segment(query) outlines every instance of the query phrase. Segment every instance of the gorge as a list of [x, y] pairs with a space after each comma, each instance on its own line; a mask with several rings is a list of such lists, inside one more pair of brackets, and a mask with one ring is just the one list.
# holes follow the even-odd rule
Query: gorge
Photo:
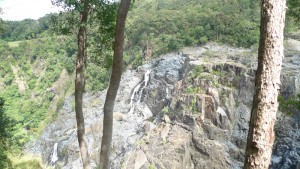
[[[249, 49], [235, 48], [214, 43], [209, 43], [204, 46], [185, 48], [175, 53], [171, 53], [145, 61], [143, 65], [136, 69], [128, 68], [123, 74], [114, 110], [114, 122], [111, 161], [111, 168], [116, 169], [122, 168], [127, 169], [178, 168], [230, 168], [237, 169], [242, 168], [250, 116], [257, 59], [256, 49]], [[58, 168], [80, 168], [81, 164], [76, 134], [76, 125], [73, 101], [75, 96], [71, 95], [66, 97], [62, 107], [59, 111], [56, 120], [49, 124], [38, 140], [29, 144], [26, 149], [27, 153], [42, 157], [44, 164]], [[273, 149], [271, 169], [300, 169], [300, 150], [299, 113], [289, 114], [278, 112], [276, 127], [276, 140]], [[106, 90], [93, 93], [84, 93], [84, 113], [88, 145], [92, 166], [96, 167], [99, 162], [100, 145], [102, 134], [103, 107]], [[300, 93], [300, 40], [288, 39], [285, 43], [285, 56], [282, 74], [281, 95], [286, 98]]]

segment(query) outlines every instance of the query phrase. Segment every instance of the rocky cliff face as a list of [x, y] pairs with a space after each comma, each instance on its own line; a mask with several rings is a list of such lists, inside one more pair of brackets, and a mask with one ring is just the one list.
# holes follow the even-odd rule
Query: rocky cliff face
[[[138, 169], [159, 168], [163, 169], [176, 168], [210, 168], [242, 168], [245, 148], [253, 94], [256, 64], [256, 55], [249, 50], [232, 48], [225, 46], [219, 46], [215, 44], [209, 44], [203, 47], [183, 49], [181, 52], [168, 54], [147, 63], [135, 70], [128, 70], [124, 73], [118, 94], [114, 111], [114, 125], [113, 142], [111, 158], [111, 168]], [[68, 97], [56, 120], [48, 126], [39, 139], [28, 147], [28, 152], [42, 156], [46, 164], [55, 166], [59, 168], [82, 168], [76, 135], [76, 128], [73, 97]], [[279, 112], [276, 127], [277, 138], [275, 142], [271, 168], [292, 169], [300, 166], [300, 138], [298, 126], [300, 120], [298, 113], [288, 116]], [[92, 164], [95, 168], [99, 160], [99, 154], [102, 134], [102, 112], [106, 91], [102, 91], [94, 94], [88, 93], [84, 95], [84, 107], [87, 137]], [[296, 47], [287, 48], [282, 77], [282, 95], [287, 97], [300, 92], [300, 50]], [[299, 43], [291, 40], [286, 42], [292, 44]]]

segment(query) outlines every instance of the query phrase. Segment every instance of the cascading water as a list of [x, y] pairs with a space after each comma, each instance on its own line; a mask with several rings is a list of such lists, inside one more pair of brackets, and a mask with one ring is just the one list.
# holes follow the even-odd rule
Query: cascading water
[[134, 90], [131, 96], [130, 106], [132, 107], [134, 102], [135, 96], [138, 92], [140, 87], [141, 87], [141, 83], [139, 83], [134, 89]]
[[146, 86], [148, 86], [148, 82], [149, 84], [151, 70], [147, 70], [144, 76], [144, 85], [140, 91], [139, 92], [138, 99], [138, 103], [140, 103], [141, 102], [142, 94], [143, 91]]
[[[137, 103], [141, 103], [142, 93], [145, 87], [147, 87], [150, 79], [150, 76], [151, 70], [147, 70], [145, 74], [144, 75], [144, 80], [135, 87], [133, 92], [131, 96], [130, 107], [129, 113], [133, 113], [135, 106], [134, 104], [137, 100]], [[143, 86], [141, 85], [143, 84]], [[141, 87], [142, 86], [142, 89]]]
[[167, 99], [170, 98], [169, 91], [168, 87], [166, 87], [166, 97]]
[[58, 143], [55, 143], [54, 145], [53, 152], [51, 160], [51, 163], [54, 164], [58, 159], [57, 151], [58, 147]]

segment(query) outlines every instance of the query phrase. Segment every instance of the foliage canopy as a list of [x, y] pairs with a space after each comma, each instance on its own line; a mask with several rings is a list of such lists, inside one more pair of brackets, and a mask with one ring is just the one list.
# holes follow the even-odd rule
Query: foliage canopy
[[9, 141], [11, 140], [11, 135], [13, 130], [13, 126], [14, 124], [12, 119], [11, 119], [5, 114], [4, 109], [4, 99], [0, 97], [0, 160], [0, 168], [5, 168], [9, 166], [9, 160], [7, 156], [8, 151], [10, 147]]

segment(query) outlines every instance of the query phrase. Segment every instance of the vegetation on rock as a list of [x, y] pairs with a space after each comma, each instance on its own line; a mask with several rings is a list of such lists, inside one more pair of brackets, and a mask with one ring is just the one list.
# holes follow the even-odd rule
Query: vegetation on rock
[[283, 98], [285, 97], [280, 96], [278, 97], [279, 105], [279, 109], [283, 112], [289, 115], [299, 112], [300, 112], [300, 94], [295, 95], [297, 96], [292, 96], [287, 99]]

